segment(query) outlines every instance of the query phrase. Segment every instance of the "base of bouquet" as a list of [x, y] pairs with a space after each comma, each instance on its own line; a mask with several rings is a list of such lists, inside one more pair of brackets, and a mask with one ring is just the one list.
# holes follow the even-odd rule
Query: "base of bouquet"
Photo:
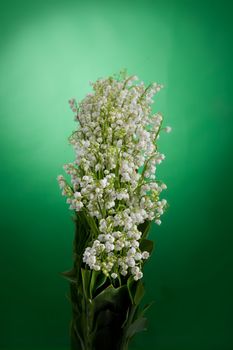
[[[146, 329], [147, 320], [144, 316], [145, 311], [149, 308], [151, 304], [147, 305], [143, 308], [139, 307], [144, 294], [144, 285], [141, 279], [136, 281], [134, 280], [133, 276], [120, 276], [116, 280], [112, 280], [100, 271], [91, 270], [83, 263], [82, 258], [85, 246], [90, 234], [89, 230], [86, 226], [86, 222], [80, 215], [74, 217], [75, 227], [75, 235], [73, 247], [74, 259], [74, 264], [72, 270], [61, 273], [70, 283], [70, 294], [68, 298], [70, 300], [72, 309], [72, 318], [70, 328], [71, 350], [127, 350], [131, 339], [136, 333]], [[153, 242], [143, 238], [140, 247], [142, 251], [146, 250], [151, 253], [153, 246]], [[141, 228], [145, 235], [148, 230], [148, 225]]]
[[[86, 290], [80, 293], [80, 289], [76, 283], [70, 283], [70, 300], [72, 304], [72, 318], [70, 326], [71, 350], [127, 350], [131, 339], [135, 333], [146, 329], [146, 319], [143, 315], [145, 309], [139, 313], [139, 304], [143, 294], [144, 290], [142, 282], [131, 281], [131, 286], [128, 284], [116, 288], [111, 285], [106, 286], [106, 277], [99, 273], [92, 271], [83, 269], [82, 274], [86, 280]], [[91, 282], [94, 277], [97, 290], [91, 290]], [[129, 287], [131, 287], [131, 292], [129, 291]]]

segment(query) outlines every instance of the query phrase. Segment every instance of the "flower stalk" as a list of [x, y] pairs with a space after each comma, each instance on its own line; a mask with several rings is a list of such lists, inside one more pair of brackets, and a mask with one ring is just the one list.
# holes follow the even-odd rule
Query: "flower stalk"
[[72, 319], [70, 327], [71, 349], [94, 350], [105, 349], [126, 350], [133, 335], [146, 328], [145, 308], [141, 309], [140, 304], [144, 294], [143, 273], [143, 266], [152, 253], [153, 241], [147, 238], [152, 222], [161, 225], [161, 217], [168, 206], [166, 199], [160, 199], [161, 193], [167, 186], [156, 177], [156, 167], [166, 157], [158, 151], [157, 141], [162, 130], [170, 133], [171, 127], [162, 128], [163, 117], [160, 113], [152, 114], [153, 97], [163, 86], [153, 82], [146, 88], [143, 82], [137, 83], [137, 76], [128, 77], [124, 71], [117, 76], [97, 80], [92, 85], [94, 92], [89, 94], [78, 104], [73, 98], [69, 102], [78, 126], [69, 138], [76, 155], [74, 162], [63, 165], [64, 169], [71, 179], [69, 184], [62, 174], [57, 177], [63, 195], [67, 197], [68, 206], [74, 213], [75, 236], [73, 246], [74, 263], [72, 270], [61, 274], [70, 281], [70, 301], [72, 305]]

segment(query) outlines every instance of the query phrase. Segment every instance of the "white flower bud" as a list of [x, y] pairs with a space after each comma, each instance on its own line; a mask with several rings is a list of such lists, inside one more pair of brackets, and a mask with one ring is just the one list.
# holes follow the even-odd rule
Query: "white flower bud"
[[157, 219], [156, 218], [155, 222], [158, 226], [159, 225], [161, 224], [161, 220]]
[[[160, 112], [151, 116], [151, 105], [153, 101], [153, 96], [162, 88], [161, 84], [154, 83], [147, 89], [143, 82], [136, 82], [137, 76], [127, 77], [122, 75], [122, 79], [99, 79], [93, 83], [93, 93], [89, 93], [79, 104], [73, 99], [68, 102], [75, 115], [75, 119], [78, 123], [78, 129], [70, 136], [70, 141], [75, 151], [76, 158], [73, 163], [64, 164], [64, 171], [70, 175], [72, 188], [61, 174], [57, 178], [62, 194], [67, 197], [67, 202], [71, 210], [80, 211], [85, 209], [89, 223], [100, 233], [93, 237], [97, 238], [84, 250], [83, 261], [91, 269], [102, 272], [108, 277], [115, 279], [119, 274], [126, 276], [128, 272], [132, 274], [135, 280], [139, 280], [143, 275], [141, 268], [143, 261], [149, 257], [149, 251], [141, 252], [139, 247], [142, 234], [137, 227], [147, 221], [155, 220], [158, 225], [162, 224], [160, 218], [166, 208], [167, 202], [159, 199], [160, 194], [166, 185], [157, 181], [155, 174], [157, 166], [164, 160], [165, 156], [157, 151], [156, 144], [159, 134], [163, 118]], [[171, 126], [165, 126], [164, 130], [170, 132]]]
[[164, 128], [165, 132], [170, 133], [172, 130], [173, 129], [169, 126], [167, 126]]
[[134, 258], [130, 257], [126, 259], [126, 261], [128, 265], [128, 266], [132, 267], [135, 266], [135, 262]]
[[142, 254], [142, 258], [144, 259], [148, 259], [150, 255], [149, 252], [145, 251], [143, 251]]

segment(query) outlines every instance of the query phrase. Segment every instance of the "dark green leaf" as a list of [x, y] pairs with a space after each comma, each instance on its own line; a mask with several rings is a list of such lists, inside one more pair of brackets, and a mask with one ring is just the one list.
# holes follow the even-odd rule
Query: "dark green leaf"
[[90, 284], [90, 294], [91, 298], [96, 293], [97, 289], [101, 287], [106, 282], [107, 278], [101, 271], [98, 271], [92, 270], [92, 274]]
[[71, 322], [70, 328], [71, 344], [71, 348], [72, 350], [79, 349], [85, 349], [85, 346], [83, 340], [83, 334], [79, 320], [77, 318], [73, 318], [73, 319]]
[[96, 290], [104, 285], [107, 279], [107, 275], [106, 277], [103, 273], [100, 273], [98, 276], [96, 283]]
[[70, 282], [72, 283], [76, 283], [77, 282], [77, 278], [76, 271], [73, 267], [73, 269], [68, 271], [62, 272], [60, 272], [61, 275]]
[[127, 281], [127, 286], [130, 297], [132, 304], [139, 305], [140, 302], [144, 294], [144, 286], [141, 280], [135, 281], [132, 276], [130, 276]]
[[101, 310], [109, 308], [111, 310], [116, 312], [120, 310], [127, 310], [127, 306], [128, 306], [130, 301], [126, 285], [122, 286], [118, 288], [114, 288], [111, 284], [110, 286], [106, 288], [93, 299], [94, 306], [95, 310], [95, 312], [99, 312]]
[[154, 301], [150, 302], [150, 303], [145, 305], [143, 308], [142, 313], [141, 311], [141, 315], [144, 315], [147, 310], [154, 304]]
[[111, 326], [111, 325], [116, 318], [117, 314], [109, 309], [105, 309], [107, 310], [100, 311], [98, 314], [98, 317], [96, 318], [95, 327], [96, 325], [95, 332], [96, 332], [100, 329], [105, 328], [103, 327]]
[[153, 300], [151, 303], [145, 305], [142, 310], [138, 310], [140, 309], [136, 310], [138, 311], [136, 317], [136, 318], [143, 317], [147, 310], [151, 307], [154, 302]]
[[136, 292], [134, 298], [134, 303], [137, 305], [139, 305], [141, 301], [141, 300], [143, 297], [145, 292], [143, 283], [142, 283], [140, 279], [137, 283]]
[[154, 242], [152, 240], [144, 239], [143, 239], [140, 244], [140, 247], [141, 251], [147, 251], [151, 254], [153, 250]]
[[90, 295], [92, 299], [92, 295], [94, 294], [96, 287], [96, 281], [100, 272], [98, 271], [92, 270], [91, 274], [90, 289]]
[[136, 292], [136, 284], [135, 280], [134, 280], [132, 275], [128, 278], [127, 282], [127, 286], [129, 294], [131, 301], [132, 304], [134, 304], [134, 296]]
[[84, 294], [86, 299], [90, 299], [90, 288], [89, 290], [91, 275], [91, 270], [81, 268], [82, 281], [83, 289]]
[[143, 317], [136, 319], [129, 327], [127, 330], [126, 334], [127, 338], [132, 338], [136, 333], [147, 329], [147, 319]]
[[129, 318], [130, 308], [130, 306], [127, 310], [126, 316], [124, 322], [121, 327], [122, 328], [124, 328], [125, 327], [127, 323]]
[[152, 223], [152, 221], [148, 221], [148, 220], [138, 226], [139, 231], [143, 232], [142, 233], [142, 239], [148, 238], [147, 237], [149, 233], [150, 228]]

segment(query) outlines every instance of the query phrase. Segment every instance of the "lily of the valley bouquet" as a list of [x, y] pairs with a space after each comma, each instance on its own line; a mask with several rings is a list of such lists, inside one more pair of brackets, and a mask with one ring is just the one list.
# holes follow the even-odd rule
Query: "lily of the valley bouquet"
[[72, 270], [62, 273], [70, 282], [70, 299], [72, 306], [72, 318], [70, 328], [71, 350], [119, 350], [128, 349], [129, 342], [136, 332], [146, 329], [146, 319], [143, 315], [148, 306], [141, 307], [141, 302], [144, 292], [144, 285], [142, 281], [144, 264], [151, 254], [154, 241], [147, 239], [151, 223], [161, 224], [161, 217], [167, 206], [167, 201], [161, 198], [161, 193], [167, 186], [155, 176], [157, 165], [161, 163], [165, 156], [157, 150], [157, 141], [161, 130], [169, 132], [171, 127], [162, 127], [163, 118], [160, 113], [152, 114], [153, 96], [163, 87], [156, 82], [146, 87], [143, 82], [137, 83], [138, 78], [134, 76], [126, 76], [125, 72], [116, 76], [100, 79], [91, 84], [95, 92], [88, 94], [78, 105], [74, 98], [69, 101], [70, 106], [75, 115], [78, 126], [69, 139], [75, 151], [75, 162], [64, 165], [65, 172], [70, 175], [70, 183], [60, 174], [57, 178], [63, 195], [67, 197], [67, 202], [74, 214], [75, 234], [73, 246], [74, 264]]

